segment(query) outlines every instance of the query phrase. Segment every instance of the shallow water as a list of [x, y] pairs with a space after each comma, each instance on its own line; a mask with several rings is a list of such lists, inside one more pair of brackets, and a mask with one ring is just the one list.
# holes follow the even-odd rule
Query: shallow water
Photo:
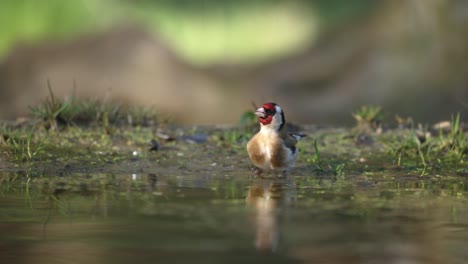
[[277, 263], [466, 263], [468, 240], [468, 180], [460, 177], [409, 177], [379, 174], [334, 177], [330, 176], [291, 176], [287, 179], [259, 179], [232, 170], [220, 175], [206, 175], [111, 174], [99, 173], [33, 177], [11, 173], [0, 173], [0, 254], [3, 263], [256, 263], [260, 262]]

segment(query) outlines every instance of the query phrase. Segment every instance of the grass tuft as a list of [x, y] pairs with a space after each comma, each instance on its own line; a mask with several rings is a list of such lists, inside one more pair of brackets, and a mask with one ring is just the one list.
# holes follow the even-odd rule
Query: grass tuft
[[315, 166], [315, 170], [317, 174], [324, 174], [330, 172], [335, 176], [340, 176], [344, 175], [344, 170], [345, 164], [343, 163], [336, 163], [329, 160], [326, 165], [328, 169], [324, 169], [324, 162], [322, 159], [321, 153], [318, 147], [317, 143], [317, 139], [315, 139], [314, 142], [314, 150], [315, 150], [314, 154], [311, 159], [309, 157], [308, 162], [313, 164]]
[[14, 156], [14, 160], [20, 163], [24, 163], [33, 161], [37, 157], [39, 153], [43, 151], [43, 146], [41, 141], [39, 141], [35, 135], [36, 130], [35, 126], [26, 131], [18, 129], [14, 129], [3, 127], [0, 131], [0, 138], [2, 139], [0, 142], [1, 143], [11, 149], [11, 152]]
[[460, 113], [455, 116], [451, 118], [451, 129], [447, 132], [443, 132], [440, 128], [436, 137], [432, 136], [430, 132], [421, 127], [417, 129], [411, 128], [407, 133], [403, 134], [403, 137], [393, 138], [390, 143], [391, 147], [391, 152], [395, 154], [397, 165], [400, 167], [412, 162], [417, 161], [422, 170], [422, 176], [437, 163], [440, 167], [443, 164], [461, 164], [466, 162], [466, 156], [468, 152], [468, 145], [466, 140], [466, 136], [460, 125]]
[[120, 126], [124, 125], [135, 126], [147, 126], [154, 125], [158, 120], [158, 115], [156, 110], [152, 107], [136, 106], [129, 106], [123, 105], [113, 102], [102, 101], [97, 99], [77, 99], [73, 97], [66, 100], [57, 98], [54, 94], [49, 81], [48, 80], [49, 95], [42, 103], [36, 106], [30, 107], [33, 116], [42, 120], [46, 129], [51, 129], [55, 130], [60, 127], [72, 125], [95, 125], [102, 126], [106, 129], [109, 129], [109, 126]]
[[357, 123], [355, 129], [362, 133], [363, 132], [368, 132], [366, 133], [378, 131], [381, 127], [384, 117], [382, 109], [380, 106], [365, 105], [360, 108], [354, 113], [352, 113], [353, 118], [355, 119]]

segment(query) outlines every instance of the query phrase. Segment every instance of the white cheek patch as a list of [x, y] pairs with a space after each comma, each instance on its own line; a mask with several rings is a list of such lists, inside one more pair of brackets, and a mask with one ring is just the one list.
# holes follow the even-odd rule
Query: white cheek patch
[[282, 109], [277, 105], [276, 104], [275, 109], [277, 114], [281, 115]]

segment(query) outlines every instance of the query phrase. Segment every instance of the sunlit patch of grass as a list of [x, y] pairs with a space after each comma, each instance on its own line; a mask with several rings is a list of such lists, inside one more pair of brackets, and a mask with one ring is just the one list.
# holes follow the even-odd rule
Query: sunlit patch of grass
[[234, 127], [232, 128], [222, 129], [216, 132], [214, 136], [214, 140], [219, 147], [226, 147], [237, 152], [245, 152], [247, 142], [251, 139], [254, 134], [249, 129], [243, 128], [238, 128]]
[[356, 112], [352, 113], [353, 118], [355, 119], [357, 123], [355, 129], [361, 132], [365, 132], [378, 131], [381, 127], [382, 122], [384, 117], [382, 109], [380, 106], [365, 105], [360, 107]]
[[95, 99], [78, 99], [71, 97], [67, 99], [60, 99], [55, 96], [49, 82], [49, 95], [41, 104], [30, 107], [33, 116], [43, 121], [46, 128], [56, 129], [60, 126], [77, 125], [98, 125], [109, 131], [109, 125], [147, 126], [156, 124], [158, 117], [157, 111], [153, 107], [135, 106], [127, 106], [112, 102], [103, 101]]
[[[132, 154], [134, 152], [145, 154], [149, 142], [152, 137], [151, 128], [127, 127], [123, 128], [115, 127], [115, 135], [109, 135], [103, 132], [101, 127], [82, 127], [74, 126], [64, 130], [45, 130], [36, 126], [27, 128], [4, 128], [0, 130], [0, 136], [7, 139], [0, 146], [0, 150], [1, 154], [5, 155], [5, 161], [11, 162], [15, 168], [23, 170], [28, 173], [32, 173], [43, 169], [56, 171], [65, 168], [86, 169], [105, 166], [109, 166], [116, 163], [135, 158]], [[139, 155], [138, 158], [144, 158], [144, 155]]]
[[2, 144], [10, 150], [15, 161], [21, 163], [31, 162], [40, 155], [37, 155], [43, 151], [43, 145], [41, 140], [35, 135], [36, 130], [34, 126], [28, 130], [20, 129], [14, 129], [3, 127], [0, 131], [0, 136], [2, 139]]
[[322, 166], [322, 162], [319, 149], [318, 148], [317, 144], [317, 140], [314, 140], [314, 149], [315, 151], [313, 156], [310, 161], [315, 165], [316, 171], [320, 172], [324, 172], [324, 170]]
[[405, 139], [401, 141], [395, 138], [393, 143], [396, 144], [393, 150], [394, 154], [397, 159], [397, 165], [398, 167], [402, 166], [402, 158], [408, 157], [410, 158], [419, 157], [419, 161], [423, 168], [422, 174], [423, 176], [425, 172], [427, 167], [426, 159], [426, 155], [423, 151], [423, 148], [426, 148], [426, 145], [421, 143], [420, 139], [416, 135], [414, 131], [410, 131], [410, 132]]
[[460, 125], [460, 115], [451, 118], [451, 128], [449, 132], [445, 133], [439, 129], [439, 136], [431, 136], [429, 132], [419, 131], [413, 128], [403, 133], [402, 136], [393, 137], [386, 143], [390, 148], [390, 152], [394, 154], [396, 158], [396, 164], [400, 167], [413, 162], [417, 161], [422, 170], [421, 175], [423, 175], [429, 170], [436, 166], [439, 167], [445, 167], [453, 165], [458, 165], [466, 163], [466, 156], [468, 152], [468, 145], [466, 141], [466, 136]]
[[314, 142], [314, 154], [310, 157], [307, 158], [308, 163], [313, 164], [315, 168], [316, 173], [321, 174], [325, 174], [329, 172], [336, 176], [340, 176], [344, 175], [344, 171], [345, 165], [344, 163], [340, 162], [337, 163], [331, 160], [332, 159], [328, 160], [327, 161], [323, 160], [322, 156], [317, 144], [317, 139], [315, 139]]
[[52, 90], [49, 79], [47, 82], [49, 91], [49, 95], [40, 105], [31, 107], [29, 107], [34, 117], [41, 118], [46, 124], [44, 125], [48, 128], [56, 129], [59, 123], [66, 123], [70, 121], [66, 119], [69, 114], [67, 113], [70, 108], [69, 102], [56, 98]]
[[[163, 128], [156, 125], [159, 132], [155, 134], [156, 126], [129, 126], [128, 113], [135, 113], [134, 116], [145, 116], [153, 112], [144, 110], [129, 110], [123, 113], [119, 105], [113, 104], [104, 105], [98, 102], [71, 100], [64, 109], [59, 105], [64, 102], [50, 95], [47, 109], [63, 109], [60, 111], [48, 111], [46, 117], [55, 118], [71, 111], [67, 107], [80, 107], [78, 102], [86, 104], [87, 113], [91, 113], [93, 125], [74, 125], [79, 122], [76, 114], [71, 118], [63, 118], [71, 121], [66, 129], [45, 129], [36, 122], [25, 124], [5, 123], [0, 128], [0, 153], [8, 165], [31, 175], [39, 171], [51, 171], [96, 170], [113, 168], [119, 170], [140, 170], [143, 164], [150, 164], [149, 169], [162, 165], [182, 171], [191, 169], [204, 170], [208, 167], [224, 166], [233, 170], [248, 170], [249, 162], [245, 147], [248, 141], [258, 130], [258, 124], [251, 126], [219, 127], [197, 127], [185, 128], [169, 125]], [[466, 167], [467, 141], [460, 115], [452, 117], [450, 128], [445, 131], [434, 132], [427, 127], [387, 130], [380, 134], [372, 134], [372, 140], [365, 144], [360, 144], [355, 141], [352, 131], [344, 128], [319, 129], [315, 127], [303, 126], [308, 136], [299, 142], [298, 147], [300, 151], [296, 166], [297, 172], [314, 176], [345, 176], [361, 175], [365, 177], [387, 170], [390, 175], [416, 174], [423, 175], [465, 175], [467, 171]], [[161, 148], [150, 152], [150, 143], [160, 134], [168, 135], [166, 139], [161, 138]], [[103, 130], [106, 126], [113, 130], [111, 134]], [[119, 120], [124, 120], [126, 126], [118, 125]], [[122, 119], [112, 119], [118, 115]]]
[[468, 153], [468, 143], [466, 139], [466, 135], [460, 125], [460, 112], [455, 117], [451, 116], [451, 128], [449, 133], [445, 134], [439, 129], [439, 135], [436, 139], [436, 144], [433, 145], [434, 151], [440, 152], [453, 155], [462, 162]]
[[409, 126], [413, 124], [413, 121], [411, 117], [400, 117], [402, 116], [398, 115], [399, 114], [395, 115], [395, 120], [397, 123], [399, 128], [403, 129], [404, 128]]

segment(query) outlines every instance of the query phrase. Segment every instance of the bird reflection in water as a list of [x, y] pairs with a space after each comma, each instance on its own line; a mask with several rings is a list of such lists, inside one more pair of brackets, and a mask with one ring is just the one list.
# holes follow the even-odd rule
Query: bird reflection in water
[[283, 207], [290, 205], [294, 197], [295, 189], [289, 179], [283, 179], [256, 179], [251, 185], [247, 194], [246, 201], [247, 205], [253, 209], [253, 215], [252, 219], [254, 222], [256, 232], [255, 239], [255, 245], [258, 251], [265, 252], [275, 252], [277, 249], [280, 237], [279, 223], [280, 219], [279, 210]]

